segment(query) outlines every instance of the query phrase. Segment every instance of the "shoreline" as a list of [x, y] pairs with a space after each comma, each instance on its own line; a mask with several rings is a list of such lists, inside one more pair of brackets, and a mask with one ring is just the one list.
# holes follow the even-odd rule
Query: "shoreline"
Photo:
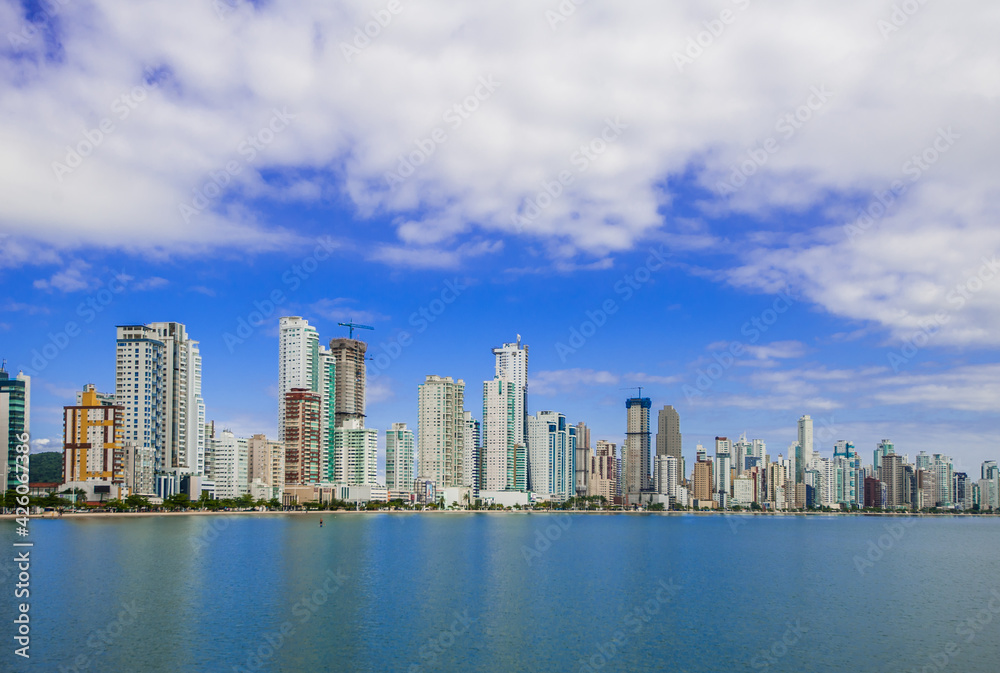
[[[117, 517], [253, 515], [262, 516], [285, 515], [375, 515], [379, 514], [400, 515], [453, 515], [457, 514], [548, 515], [596, 515], [697, 516], [783, 517], [796, 516], [804, 517], [817, 516], [827, 517], [848, 516], [903, 517], [1000, 517], [994, 513], [924, 512], [745, 512], [721, 511], [636, 511], [626, 510], [604, 511], [570, 510], [398, 510], [323, 510], [247, 511], [194, 511], [116, 512], [65, 512], [61, 517], [56, 511], [28, 515], [32, 519], [51, 519]], [[0, 520], [9, 520], [19, 518], [16, 514], [0, 514]]]

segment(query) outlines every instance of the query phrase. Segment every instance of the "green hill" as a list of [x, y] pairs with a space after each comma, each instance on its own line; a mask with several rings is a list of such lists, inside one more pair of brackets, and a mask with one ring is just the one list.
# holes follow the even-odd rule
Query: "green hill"
[[30, 482], [51, 482], [62, 483], [63, 452], [59, 451], [53, 451], [47, 452], [34, 453], [30, 455], [29, 471]]

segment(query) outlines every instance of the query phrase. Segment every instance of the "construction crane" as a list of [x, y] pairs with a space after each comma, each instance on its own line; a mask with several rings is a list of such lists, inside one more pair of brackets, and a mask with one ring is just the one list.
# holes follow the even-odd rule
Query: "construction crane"
[[338, 326], [344, 326], [349, 327], [349, 338], [353, 340], [353, 330], [356, 328], [363, 329], [374, 330], [374, 327], [369, 326], [361, 324], [354, 323], [353, 320], [348, 322], [338, 322]]
[[642, 387], [640, 386], [636, 386], [638, 387], [633, 387], [619, 388], [619, 390], [638, 390], [639, 392], [638, 397], [640, 398], [642, 397], [641, 390], [642, 392]]

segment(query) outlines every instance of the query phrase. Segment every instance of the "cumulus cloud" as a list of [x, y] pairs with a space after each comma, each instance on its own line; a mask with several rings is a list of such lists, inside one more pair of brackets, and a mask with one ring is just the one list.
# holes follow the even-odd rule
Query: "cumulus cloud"
[[[393, 265], [445, 269], [500, 250], [507, 239], [534, 243], [572, 270], [657, 236], [694, 255], [709, 242], [736, 259], [721, 274], [734, 286], [758, 292], [794, 285], [809, 300], [836, 315], [885, 326], [894, 342], [906, 340], [941, 312], [951, 317], [936, 336], [939, 344], [987, 344], [1000, 326], [1000, 283], [989, 283], [959, 309], [950, 294], [999, 249], [996, 151], [1000, 6], [980, 0], [924, 4], [902, 25], [891, 25], [892, 4], [851, 0], [820, 6], [792, 2], [728, 3], [736, 18], [716, 36], [699, 36], [720, 11], [703, 3], [641, 1], [613, 7], [588, 2], [554, 23], [549, 5], [523, 0], [456, 5], [440, 0], [406, 4], [374, 37], [350, 46], [378, 6], [320, 2], [216, 3], [182, 0], [165, 5], [99, 1], [60, 5], [58, 19], [4, 47], [0, 60], [0, 145], [0, 221], [3, 264], [49, 261], [93, 245], [156, 254], [207, 254], [222, 247], [254, 252], [308, 245], [309, 236], [287, 223], [267, 220], [267, 203], [300, 203], [350, 209], [369, 230], [330, 224], [336, 237], [379, 239], [367, 247], [371, 258]], [[5, 2], [2, 21], [18, 30], [27, 21], [15, 3]], [[692, 241], [691, 220], [706, 224]], [[74, 280], [45, 280], [51, 289]]]

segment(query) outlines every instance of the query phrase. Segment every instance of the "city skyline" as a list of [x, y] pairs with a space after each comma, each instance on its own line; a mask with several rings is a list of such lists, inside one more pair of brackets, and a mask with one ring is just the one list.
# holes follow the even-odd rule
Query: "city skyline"
[[[278, 377], [279, 384], [289, 378], [284, 385], [288, 388], [295, 385], [293, 378], [301, 383], [310, 379], [315, 381], [318, 414], [321, 407], [328, 418], [329, 444], [325, 440], [318, 448], [319, 463], [316, 467], [321, 475], [328, 475], [330, 481], [334, 481], [335, 465], [327, 463], [328, 457], [332, 457], [333, 429], [333, 407], [327, 402], [327, 396], [333, 395], [335, 386], [331, 384], [336, 377], [339, 386], [348, 386], [350, 390], [349, 400], [351, 414], [344, 414], [356, 420], [347, 422], [350, 426], [359, 429], [365, 426], [366, 385], [363, 374], [352, 376], [350, 385], [343, 376], [337, 376], [336, 362], [344, 359], [343, 353], [360, 349], [361, 357], [350, 357], [350, 369], [355, 369], [355, 359], [359, 364], [364, 358], [364, 352], [369, 346], [366, 342], [334, 337], [330, 340], [331, 346], [337, 343], [340, 355], [318, 344], [320, 340], [318, 329], [309, 323], [309, 319], [298, 316], [284, 316], [278, 319], [280, 329]], [[524, 414], [524, 427], [526, 431], [532, 414], [553, 412], [565, 417], [569, 424], [588, 423], [589, 419], [576, 417], [562, 411], [558, 400], [544, 409], [532, 409], [531, 399], [527, 393], [531, 379], [527, 374], [527, 343], [522, 347], [521, 335], [517, 334], [517, 341], [491, 348], [494, 359], [494, 382], [503, 380], [496, 377], [516, 372], [516, 383], [507, 383], [504, 387], [510, 386], [511, 398], [506, 403], [514, 421], [521, 408], [528, 412]], [[121, 379], [124, 365], [121, 359], [123, 328], [127, 338], [132, 338], [127, 330], [143, 331], [142, 339], [155, 338], [164, 339], [168, 345], [175, 342], [179, 345], [160, 348], [165, 352], [184, 354], [183, 363], [190, 359], [194, 368], [191, 379], [199, 384], [190, 388], [192, 396], [190, 403], [201, 415], [206, 404], [200, 394], [201, 360], [198, 341], [188, 336], [186, 325], [173, 322], [165, 322], [121, 327], [117, 328], [119, 336], [118, 359], [118, 389], [122, 389]], [[801, 483], [805, 481], [804, 467], [814, 458], [825, 454], [836, 455], [838, 447], [842, 447], [845, 441], [856, 447], [859, 442], [841, 437], [836, 440], [831, 439], [836, 429], [832, 423], [822, 423], [815, 448], [813, 448], [813, 420], [809, 414], [804, 414], [798, 420], [795, 438], [785, 449], [776, 449], [774, 444], [770, 444], [769, 454], [774, 457], [780, 454], [790, 461], [789, 466], [796, 481]], [[645, 403], [655, 408], [645, 411], [643, 423], [649, 428], [648, 438], [643, 440], [648, 446], [643, 459], [644, 464], [641, 469], [649, 477], [643, 483], [642, 488], [649, 488], [657, 478], [655, 460], [656, 456], [667, 450], [668, 443], [677, 446], [683, 433], [679, 432], [680, 415], [672, 405], [664, 404], [657, 409], [656, 404], [644, 397]], [[395, 420], [375, 429], [379, 435], [373, 434], [370, 439], [377, 448], [377, 467], [378, 483], [386, 482], [386, 432], [401, 422]], [[418, 422], [402, 421], [404, 425], [411, 424], [414, 429], [414, 457], [419, 459], [421, 435], [415, 430], [420, 427], [419, 412], [423, 386], [430, 382], [444, 383], [452, 378], [428, 374], [423, 383], [417, 386], [416, 405]], [[461, 481], [469, 481], [471, 475], [479, 470], [481, 465], [461, 467], [463, 463], [469, 463], [472, 452], [472, 447], [467, 445], [455, 453], [461, 478], [444, 480], [450, 486], [458, 486]], [[479, 432], [480, 418], [475, 417], [473, 410], [486, 409], [474, 401], [469, 409], [462, 410], [464, 418], [457, 422], [451, 432], [460, 431], [468, 437], [466, 426], [470, 423], [476, 423], [475, 431]], [[280, 432], [259, 430], [262, 424], [258, 423], [250, 433], [224, 423], [220, 423], [220, 427], [244, 439], [257, 435], [262, 435], [280, 442]], [[677, 469], [687, 468], [686, 473], [680, 472], [683, 478], [692, 477], [693, 467], [697, 460], [694, 447], [688, 446], [681, 455], [682, 460]], [[597, 436], [597, 441], [610, 442], [621, 446], [623, 452], [629, 444], [627, 421], [619, 437], [612, 432], [605, 436]], [[725, 453], [729, 455], [733, 451], [727, 438], [715, 435], [716, 454], [718, 456], [720, 439], [726, 443]], [[524, 464], [525, 473], [531, 460], [528, 450], [520, 458]], [[927, 453], [926, 449], [907, 450], [901, 447], [906, 455]], [[417, 461], [414, 476], [426, 477]], [[478, 457], [485, 467], [488, 452], [483, 450]], [[277, 399], [279, 428], [281, 419], [282, 399]], [[732, 468], [740, 456], [729, 456], [729, 464]], [[633, 402], [637, 404], [642, 400], [626, 398], [626, 409]], [[347, 409], [343, 401], [335, 401], [337, 409]], [[753, 442], [769, 442], [763, 437], [752, 437]], [[484, 393], [490, 390], [490, 381], [484, 381]], [[974, 471], [975, 465], [961, 465], [967, 471]], [[203, 454], [206, 439], [198, 439]], [[211, 421], [214, 428], [215, 420], [208, 415], [200, 417]], [[354, 414], [355, 404], [363, 411]], [[715, 480], [721, 476], [716, 465]], [[167, 493], [177, 488], [176, 484], [167, 489]], [[460, 436], [455, 441], [469, 443]], [[955, 456], [955, 450], [948, 450], [949, 455]], [[807, 448], [803, 451], [801, 447], [804, 440]], [[35, 452], [48, 449], [35, 447]], [[80, 393], [76, 390], [75, 395], [78, 402]], [[165, 354], [163, 367], [168, 366]], [[485, 435], [481, 435], [482, 442], [487, 441]], [[719, 484], [713, 484], [713, 488], [720, 489]], [[285, 372], [295, 372], [293, 377]], [[158, 413], [168, 413], [165, 408]], [[747, 433], [743, 431], [740, 437], [745, 437]], [[463, 398], [460, 391], [457, 399]], [[619, 460], [625, 454], [619, 453]], [[198, 459], [192, 462], [198, 466]], [[343, 466], [338, 474], [343, 474]], [[158, 333], [166, 336], [154, 336]], [[460, 378], [458, 384], [464, 383]], [[169, 412], [176, 414], [178, 410]], [[364, 440], [366, 446], [369, 440]], [[322, 436], [326, 439], [325, 431]], [[172, 449], [176, 453], [178, 448]], [[984, 460], [992, 459], [988, 456]]]

